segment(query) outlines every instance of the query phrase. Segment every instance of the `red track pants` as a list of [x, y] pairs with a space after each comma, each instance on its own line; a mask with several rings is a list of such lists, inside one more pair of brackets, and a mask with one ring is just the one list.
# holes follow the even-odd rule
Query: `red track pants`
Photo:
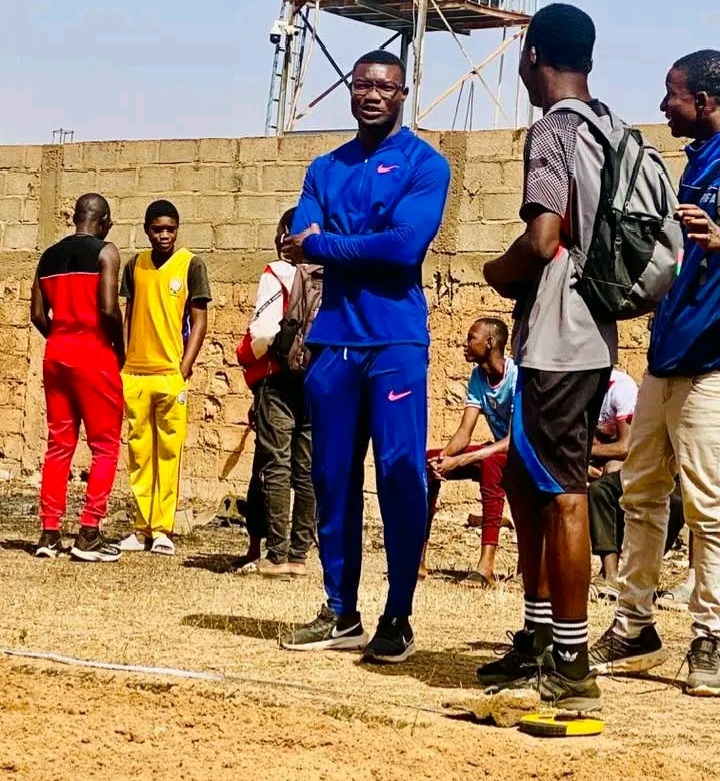
[[84, 424], [88, 445], [93, 455], [87, 486], [86, 501], [80, 520], [81, 525], [97, 526], [105, 514], [118, 463], [123, 414], [123, 390], [119, 370], [68, 366], [54, 361], [46, 361], [43, 366], [44, 387], [46, 400], [48, 429], [48, 446], [44, 461], [40, 499], [40, 516], [44, 530], [58, 530], [65, 511], [67, 487], [72, 459], [78, 442], [80, 425]]
[[[446, 480], [472, 480], [479, 483], [482, 506], [482, 545], [498, 546], [505, 496], [501, 483], [507, 457], [505, 453], [498, 453], [479, 462], [448, 472]], [[428, 468], [428, 488], [429, 512], [426, 537], [429, 540], [432, 521], [436, 510], [441, 484]], [[484, 448], [490, 443], [480, 446], [469, 446], [463, 453], [475, 452]], [[441, 451], [439, 449], [427, 451], [427, 460], [437, 457]]]

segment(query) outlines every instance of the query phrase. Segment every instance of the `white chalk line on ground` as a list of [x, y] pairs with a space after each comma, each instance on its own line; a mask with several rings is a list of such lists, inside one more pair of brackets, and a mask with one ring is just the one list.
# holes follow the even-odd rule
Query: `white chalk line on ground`
[[[15, 649], [0, 649], [0, 653], [14, 657], [49, 661], [65, 665], [139, 674], [156, 675], [215, 682], [235, 682], [274, 688], [293, 689], [327, 697], [346, 697], [347, 693], [289, 681], [266, 679], [182, 669], [139, 665], [132, 665], [77, 658], [56, 653]], [[444, 715], [447, 715], [447, 711], [422, 705], [401, 703], [369, 698], [364, 702]], [[334, 704], [339, 700], [333, 699]]]

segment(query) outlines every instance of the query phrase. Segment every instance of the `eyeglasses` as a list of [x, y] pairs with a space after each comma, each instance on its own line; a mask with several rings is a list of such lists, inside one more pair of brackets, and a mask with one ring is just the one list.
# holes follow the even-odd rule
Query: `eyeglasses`
[[404, 89], [403, 85], [392, 82], [376, 82], [364, 80], [354, 80], [351, 84], [351, 90], [354, 95], [364, 96], [375, 90], [382, 99], [391, 99], [396, 96], [398, 92]]

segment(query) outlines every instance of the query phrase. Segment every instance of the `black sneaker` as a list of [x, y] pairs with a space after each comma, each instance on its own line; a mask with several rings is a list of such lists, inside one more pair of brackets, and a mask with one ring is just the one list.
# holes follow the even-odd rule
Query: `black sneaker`
[[689, 665], [689, 672], [686, 689], [686, 693], [693, 696], [720, 696], [720, 642], [717, 638], [699, 637], [692, 641], [687, 657]]
[[401, 663], [415, 653], [414, 635], [407, 618], [392, 618], [381, 615], [376, 632], [372, 639], [367, 645], [363, 653], [363, 661], [378, 663]]
[[662, 646], [662, 642], [653, 624], [643, 628], [637, 638], [625, 638], [616, 633], [613, 625], [604, 634], [589, 650], [589, 660], [591, 669], [600, 674], [627, 673], [634, 673], [646, 671], [660, 665], [667, 660], [669, 654]]
[[39, 558], [49, 558], [54, 559], [61, 555], [64, 551], [62, 544], [61, 532], [57, 530], [43, 530], [40, 537], [35, 553], [35, 556]]
[[86, 562], [115, 562], [121, 557], [121, 550], [116, 546], [108, 543], [98, 527], [80, 526], [76, 540], [70, 552], [71, 558]]
[[368, 640], [368, 636], [362, 626], [359, 613], [349, 619], [337, 616], [327, 604], [323, 606], [316, 619], [309, 623], [288, 632], [280, 637], [280, 647], [289, 650], [303, 651], [318, 650], [333, 650], [356, 651], [364, 648]]
[[597, 673], [593, 671], [583, 679], [577, 680], [566, 678], [556, 670], [552, 652], [548, 651], [543, 657], [541, 664], [536, 664], [533, 673], [523, 679], [518, 679], [504, 686], [489, 687], [485, 693], [493, 694], [503, 690], [531, 689], [538, 691], [542, 704], [567, 712], [586, 713], [602, 710], [601, 693], [596, 681]]
[[507, 632], [511, 645], [504, 644], [497, 646], [496, 653], [505, 652], [500, 659], [485, 664], [478, 668], [476, 673], [479, 683], [486, 687], [504, 687], [517, 682], [526, 681], [536, 675], [539, 670], [551, 656], [551, 645], [538, 653], [534, 645], [534, 633], [524, 629], [515, 633]]

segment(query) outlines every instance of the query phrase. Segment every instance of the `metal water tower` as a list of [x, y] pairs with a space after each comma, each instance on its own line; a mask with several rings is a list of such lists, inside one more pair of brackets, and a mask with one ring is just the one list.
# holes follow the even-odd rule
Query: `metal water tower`
[[[398, 54], [408, 67], [412, 51], [412, 70], [408, 77], [412, 91], [407, 122], [413, 129], [438, 105], [452, 96], [458, 95], [453, 127], [457, 122], [462, 100], [466, 100], [465, 126], [472, 125], [476, 85], [482, 87], [494, 105], [494, 127], [504, 120], [505, 126], [521, 126], [527, 117], [522, 117], [519, 83], [514, 76], [516, 93], [513, 117], [508, 115], [501, 100], [506, 58], [513, 46], [519, 52], [530, 17], [537, 10], [538, 0], [282, 0], [280, 12], [270, 31], [270, 40], [275, 48], [266, 119], [266, 135], [279, 135], [296, 130], [298, 124], [320, 102], [340, 87], [350, 89], [351, 63], [342, 63], [319, 34], [323, 14], [328, 13], [368, 24], [386, 32], [389, 37], [377, 48], [399, 47]], [[426, 104], [422, 103], [423, 72], [425, 39], [428, 32], [444, 33], [454, 39], [468, 66], [467, 72], [438, 96]], [[337, 73], [337, 80], [307, 103], [301, 103], [303, 87], [313, 56], [318, 49]], [[475, 31], [501, 31], [501, 38], [496, 49], [480, 63], [473, 63], [461, 40]], [[491, 85], [482, 73], [492, 64], [497, 64], [497, 78]]]

